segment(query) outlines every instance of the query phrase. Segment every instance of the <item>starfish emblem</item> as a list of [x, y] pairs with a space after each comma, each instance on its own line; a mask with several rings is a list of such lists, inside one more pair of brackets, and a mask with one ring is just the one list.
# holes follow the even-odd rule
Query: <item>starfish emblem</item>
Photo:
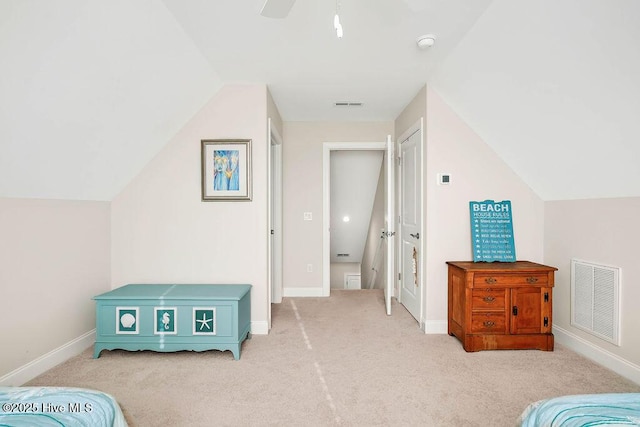
[[208, 322], [212, 322], [213, 318], [209, 319], [207, 319], [206, 312], [203, 312], [202, 316], [202, 320], [196, 318], [196, 322], [201, 324], [200, 325], [199, 330], [201, 330], [206, 327], [207, 329], [211, 329], [211, 327]]

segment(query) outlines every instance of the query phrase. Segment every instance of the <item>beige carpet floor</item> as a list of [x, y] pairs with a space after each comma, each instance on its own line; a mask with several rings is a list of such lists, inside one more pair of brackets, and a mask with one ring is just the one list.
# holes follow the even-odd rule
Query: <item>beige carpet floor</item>
[[96, 389], [112, 394], [119, 402], [130, 426], [514, 426], [520, 413], [530, 402], [558, 395], [609, 392], [640, 392], [639, 386], [559, 345], [553, 352], [529, 351], [490, 351], [466, 353], [456, 338], [445, 335], [425, 335], [404, 308], [396, 303], [392, 317], [385, 316], [382, 291], [333, 291], [330, 298], [288, 298], [273, 307], [273, 327], [269, 336], [254, 336], [243, 344], [241, 359], [235, 362], [230, 352], [209, 351], [172, 353], [103, 351], [100, 359], [93, 359], [91, 348], [31, 381], [28, 385], [71, 386]]

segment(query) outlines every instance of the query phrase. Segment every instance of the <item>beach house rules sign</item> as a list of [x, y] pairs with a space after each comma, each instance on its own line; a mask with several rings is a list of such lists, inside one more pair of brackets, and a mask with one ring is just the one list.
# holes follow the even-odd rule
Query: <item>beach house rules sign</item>
[[507, 200], [498, 202], [491, 200], [483, 201], [470, 201], [469, 203], [471, 226], [471, 236], [474, 262], [515, 262], [516, 258], [513, 234], [513, 228], [511, 202]]

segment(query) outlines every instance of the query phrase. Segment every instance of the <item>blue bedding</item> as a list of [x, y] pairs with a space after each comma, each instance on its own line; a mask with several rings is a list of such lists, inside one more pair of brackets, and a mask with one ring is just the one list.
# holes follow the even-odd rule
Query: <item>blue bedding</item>
[[596, 394], [563, 396], [536, 402], [528, 406], [523, 413], [520, 420], [522, 427], [555, 427], [600, 426], [604, 425], [611, 426], [640, 426], [640, 393], [623, 393], [615, 394]]
[[88, 389], [61, 387], [0, 387], [0, 427], [9, 426], [13, 427], [24, 426], [58, 426], [73, 427], [77, 426], [98, 427], [126, 427], [127, 424], [119, 406], [113, 397], [104, 393]]

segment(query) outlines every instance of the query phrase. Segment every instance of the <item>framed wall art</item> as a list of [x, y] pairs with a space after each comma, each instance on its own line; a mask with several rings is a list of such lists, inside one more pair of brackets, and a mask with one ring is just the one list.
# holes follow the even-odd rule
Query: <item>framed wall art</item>
[[251, 173], [251, 139], [217, 139], [213, 140], [201, 140], [202, 169], [202, 201], [250, 201], [252, 184]]

